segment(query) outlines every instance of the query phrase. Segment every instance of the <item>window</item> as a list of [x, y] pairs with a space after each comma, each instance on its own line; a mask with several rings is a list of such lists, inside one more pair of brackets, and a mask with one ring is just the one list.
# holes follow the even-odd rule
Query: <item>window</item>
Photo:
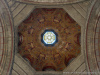
[[42, 35], [41, 37], [42, 43], [44, 43], [45, 46], [51, 46], [49, 45], [53, 46], [57, 41], [57, 35], [54, 30], [45, 30]]

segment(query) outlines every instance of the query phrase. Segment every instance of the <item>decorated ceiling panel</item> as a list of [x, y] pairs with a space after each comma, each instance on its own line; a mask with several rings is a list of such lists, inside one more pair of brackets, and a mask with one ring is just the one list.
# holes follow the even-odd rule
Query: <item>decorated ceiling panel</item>
[[30, 16], [19, 25], [18, 30], [19, 39], [18, 48], [19, 54], [28, 61], [33, 68], [38, 71], [44, 71], [48, 70], [61, 71], [65, 69], [71, 62], [73, 60], [80, 54], [81, 48], [81, 44], [80, 40], [81, 34], [81, 28], [78, 24], [77, 22], [76, 22], [68, 15], [66, 11], [61, 8], [36, 8], [30, 15]]

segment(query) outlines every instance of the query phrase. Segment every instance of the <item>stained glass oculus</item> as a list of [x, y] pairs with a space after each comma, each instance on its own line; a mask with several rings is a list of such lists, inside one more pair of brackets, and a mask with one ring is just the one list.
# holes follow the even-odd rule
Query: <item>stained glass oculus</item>
[[43, 37], [41, 39], [45, 46], [46, 45], [47, 46], [52, 45], [52, 46], [56, 43], [58, 39], [57, 40], [57, 35], [54, 30], [45, 30], [41, 37]]
[[43, 41], [47, 44], [51, 44], [55, 43], [56, 39], [56, 35], [51, 31], [47, 31], [43, 36]]

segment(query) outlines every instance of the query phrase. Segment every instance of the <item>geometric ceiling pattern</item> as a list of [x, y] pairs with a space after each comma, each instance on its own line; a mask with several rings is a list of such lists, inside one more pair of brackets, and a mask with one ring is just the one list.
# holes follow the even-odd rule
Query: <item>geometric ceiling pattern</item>
[[[50, 70], [61, 71], [65, 69], [70, 63], [73, 59], [74, 59], [80, 54], [81, 48], [80, 40], [81, 32], [81, 28], [78, 24], [77, 22], [76, 22], [68, 15], [66, 11], [61, 8], [37, 8], [32, 12], [28, 18], [21, 23], [18, 28], [19, 41], [18, 46], [18, 51], [20, 55], [28, 61], [33, 68], [37, 71], [44, 71], [48, 69]], [[42, 36], [41, 38], [42, 33], [46, 30], [50, 30], [50, 29], [54, 30], [57, 34], [57, 41], [54, 46], [47, 46], [42, 43], [41, 40]]]

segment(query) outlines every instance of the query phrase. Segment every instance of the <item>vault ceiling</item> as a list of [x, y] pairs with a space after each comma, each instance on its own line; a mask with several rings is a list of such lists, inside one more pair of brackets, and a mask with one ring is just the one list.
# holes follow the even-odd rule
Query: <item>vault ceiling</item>
[[[45, 69], [46, 68], [51, 68], [57, 71], [61, 71], [68, 66], [68, 65], [72, 60], [70, 59], [74, 58], [73, 59], [79, 55], [81, 50], [80, 39], [81, 31], [81, 27], [66, 13], [67, 12], [60, 8], [59, 9], [53, 8], [48, 8], [50, 9], [45, 8], [41, 9], [38, 8], [33, 11], [28, 18], [21, 23], [18, 28], [19, 40], [19, 52], [22, 57], [27, 58], [30, 62], [33, 68], [34, 67], [37, 71], [41, 71]], [[58, 37], [58, 42], [53, 46], [48, 47], [44, 45], [41, 41], [41, 34], [47, 29], [51, 29], [55, 31], [57, 33]]]
[[[100, 47], [97, 47], [100, 45], [99, 41], [100, 33], [100, 11], [99, 13], [100, 7], [100, 2], [99, 0], [86, 0], [85, 2], [74, 3], [75, 0], [70, 1], [72, 2], [67, 2], [61, 3], [63, 2], [58, 3], [56, 2], [48, 3], [42, 2], [37, 4], [37, 2], [34, 4], [35, 3], [31, 0], [29, 0], [33, 2], [28, 2], [28, 0], [23, 0], [25, 1], [19, 0], [0, 0], [0, 50], [0, 61], [1, 59], [0, 66], [0, 73], [4, 75], [8, 75], [12, 73], [12, 75], [29, 75], [27, 74], [34, 75], [66, 75], [67, 73], [71, 75], [78, 73], [77, 75], [82, 74], [87, 74], [88, 71], [89, 75], [95, 75], [91, 73], [95, 73], [99, 75], [100, 67], [100, 55], [99, 50], [100, 52]], [[48, 58], [47, 52], [45, 52], [49, 49], [46, 49], [44, 53], [40, 53], [45, 49], [39, 50], [35, 48], [37, 50], [38, 58], [34, 53], [37, 51], [34, 52], [30, 50], [28, 50], [32, 48], [32, 45], [34, 48], [34, 41], [33, 43], [32, 39], [28, 45], [26, 40], [25, 42], [24, 40], [29, 37], [30, 40], [30, 36], [28, 35], [33, 35], [33, 32], [34, 30], [30, 28], [32, 25], [33, 24], [37, 24], [33, 26], [35, 26], [39, 24], [42, 24], [43, 26], [43, 19], [39, 18], [37, 23], [33, 23], [31, 20], [31, 24], [29, 24], [28, 24], [27, 20], [30, 16], [28, 15], [36, 8], [64, 8], [66, 11], [81, 27], [81, 52], [79, 52], [79, 56], [78, 55], [78, 53], [76, 56], [68, 55], [68, 57], [65, 56], [65, 60], [63, 60], [64, 54], [63, 52], [65, 51], [69, 52], [69, 50], [63, 48], [61, 49], [58, 49], [62, 47], [66, 47], [70, 48], [68, 45], [63, 43], [61, 46], [57, 46], [61, 44], [59, 44], [59, 40], [60, 40], [65, 37], [57, 36], [61, 38], [59, 39], [58, 37], [58, 42], [56, 43], [55, 44], [52, 48], [56, 47], [54, 46], [59, 47], [56, 49], [54, 49], [55, 51], [52, 50], [53, 54], [54, 52], [53, 58], [48, 64], [46, 59], [45, 61], [45, 58]], [[23, 33], [23, 31], [18, 30], [19, 34], [19, 47], [17, 45], [18, 38], [17, 31], [17, 27], [20, 23], [19, 29], [22, 24], [25, 25], [26, 25], [26, 33]], [[75, 33], [72, 34], [67, 36], [68, 37], [69, 36], [73, 37], [74, 41], [72, 44], [76, 46], [76, 42], [79, 48], [80, 48], [79, 43], [80, 42], [78, 38], [80, 37], [78, 33], [77, 38], [70, 35], [74, 35]], [[54, 28], [56, 27], [53, 27], [53, 29], [58, 35], [62, 35], [59, 30]], [[63, 25], [63, 24], [59, 22], [59, 19], [56, 19], [52, 21], [54, 22], [55, 21], [60, 24]], [[39, 35], [40, 35], [45, 31], [45, 26], [44, 29], [39, 29], [41, 30]], [[44, 45], [40, 40], [41, 45], [41, 47], [47, 48], [49, 48]], [[40, 64], [40, 61], [36, 63], [36, 60], [40, 59], [38, 60], [41, 60], [42, 59], [43, 64]], [[37, 64], [42, 65], [39, 70], [39, 68], [38, 68]], [[62, 60], [62, 61], [60, 66], [58, 64], [60, 60]], [[14, 29], [12, 25], [12, 23], [14, 20]], [[23, 30], [25, 29], [23, 25], [21, 28]], [[87, 26], [86, 24], [86, 20], [88, 17]], [[57, 56], [55, 52], [60, 51], [60, 53], [58, 52]], [[27, 35], [27, 30], [30, 34]], [[41, 35], [38, 39], [41, 40]], [[64, 5], [57, 5], [59, 4], [66, 4]], [[73, 27], [77, 30], [79, 28]], [[13, 34], [15, 31], [14, 37], [13, 39]], [[74, 53], [72, 51], [71, 49], [70, 53]], [[46, 70], [45, 72], [41, 71], [41, 70]], [[18, 49], [19, 48], [19, 53], [17, 53]], [[35, 1], [41, 1], [39, 0], [33, 0]], [[28, 25], [30, 26], [28, 30], [28, 27], [27, 29]], [[27, 46], [25, 51], [25, 47], [23, 46]], [[73, 47], [71, 45], [71, 48], [76, 48], [74, 47]], [[50, 50], [48, 54], [52, 54], [50, 52]], [[13, 55], [15, 56], [13, 61]], [[88, 10], [88, 16], [87, 13], [87, 8]], [[50, 70], [53, 72], [51, 72], [47, 71]], [[78, 1], [76, 2], [80, 1], [82, 0], [76, 0]], [[70, 4], [68, 3], [73, 3], [75, 4]], [[25, 20], [26, 16], [28, 18]], [[32, 61], [33, 62], [33, 61], [35, 62], [31, 64]], [[65, 70], [61, 71], [59, 71], [63, 69]], [[47, 22], [46, 19], [44, 22]], [[35, 56], [33, 56], [32, 58], [33, 53]], [[34, 68], [36, 69], [37, 71], [34, 70]], [[35, 15], [35, 19], [37, 19]], [[62, 32], [65, 30], [61, 30]], [[22, 55], [21, 53], [20, 51], [22, 51]], [[61, 68], [61, 66], [65, 66]], [[44, 11], [43, 9], [40, 10]], [[55, 25], [57, 24], [52, 23]], [[74, 22], [73, 25], [75, 26]], [[34, 35], [37, 36], [35, 33]], [[27, 64], [29, 63], [32, 65]], [[53, 71], [55, 70], [57, 70], [58, 71]], [[52, 17], [52, 16], [53, 15], [49, 16]], [[13, 20], [13, 21], [11, 20], [12, 18]], [[36, 43], [35, 47], [37, 45]], [[46, 57], [44, 57], [45, 54]], [[79, 57], [75, 58], [77, 56]], [[36, 64], [35, 68], [34, 66]], [[47, 13], [46, 14], [48, 17]], [[63, 68], [66, 67], [65, 69]], [[58, 68], [60, 69], [55, 69]], [[48, 0], [50, 1], [52, 0]], [[91, 2], [92, 1], [92, 5]], [[9, 11], [10, 9], [10, 13]], [[14, 46], [14, 50], [13, 48]], [[19, 54], [20, 52], [20, 56]]]

